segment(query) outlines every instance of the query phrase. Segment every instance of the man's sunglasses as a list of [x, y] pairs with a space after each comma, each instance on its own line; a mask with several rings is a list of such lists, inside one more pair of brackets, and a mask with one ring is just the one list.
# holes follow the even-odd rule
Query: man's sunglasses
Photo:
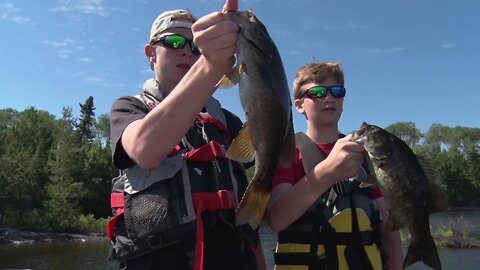
[[345, 97], [346, 91], [345, 87], [341, 85], [326, 86], [318, 85], [320, 86], [315, 86], [311, 87], [304, 92], [299, 96], [299, 99], [304, 97], [305, 96], [306, 96], [311, 99], [318, 99], [322, 98], [326, 96], [329, 91], [331, 95], [336, 98], [341, 98]]
[[160, 42], [166, 47], [171, 48], [177, 50], [183, 49], [187, 43], [189, 43], [192, 53], [196, 55], [200, 55], [201, 54], [199, 50], [195, 44], [194, 43], [192, 39], [188, 39], [185, 37], [181, 35], [177, 34], [172, 34], [170, 35], [166, 35], [159, 38], [153, 41], [152, 44], [153, 45]]

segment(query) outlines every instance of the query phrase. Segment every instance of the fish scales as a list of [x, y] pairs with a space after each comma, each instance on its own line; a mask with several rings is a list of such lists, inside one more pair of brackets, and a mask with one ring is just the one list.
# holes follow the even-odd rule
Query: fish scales
[[247, 120], [244, 126], [232, 143], [227, 152], [229, 158], [243, 162], [249, 162], [255, 160], [255, 171], [251, 181], [239, 205], [236, 217], [236, 225], [242, 225], [248, 223], [254, 229], [258, 228], [267, 208], [275, 172], [279, 163], [287, 165], [294, 160], [296, 153], [292, 116], [290, 94], [286, 75], [280, 55], [266, 28], [250, 10], [238, 12], [226, 12], [227, 16], [239, 25], [239, 35], [237, 45], [237, 66], [219, 82], [219, 87], [230, 87], [238, 82], [240, 99]]

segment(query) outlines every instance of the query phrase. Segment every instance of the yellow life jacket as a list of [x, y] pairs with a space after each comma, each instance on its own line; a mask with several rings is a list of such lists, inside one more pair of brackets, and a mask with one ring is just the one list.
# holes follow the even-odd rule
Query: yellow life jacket
[[[374, 201], [371, 188], [359, 188], [356, 181], [347, 180], [338, 183], [318, 199], [301, 217], [285, 230], [278, 233], [278, 242], [274, 256], [275, 270], [362, 269], [385, 269], [386, 265], [382, 258], [380, 228], [380, 214]], [[324, 159], [323, 155], [315, 144], [304, 133], [296, 135], [297, 145], [302, 153], [303, 165], [306, 172], [319, 162]], [[363, 177], [367, 176], [368, 168], [363, 168]], [[332, 200], [332, 192], [336, 195]]]

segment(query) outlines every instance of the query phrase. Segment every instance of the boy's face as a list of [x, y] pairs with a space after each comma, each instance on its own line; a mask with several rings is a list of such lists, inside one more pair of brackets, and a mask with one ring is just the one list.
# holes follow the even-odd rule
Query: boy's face
[[[337, 125], [343, 111], [343, 104], [344, 98], [339, 98], [333, 97], [329, 90], [327, 92], [327, 96], [320, 98], [310, 98], [306, 95], [299, 99], [294, 100], [298, 112], [305, 115], [308, 122], [312, 122], [316, 125], [326, 126]], [[314, 82], [305, 84], [300, 87], [300, 93], [303, 93], [312, 87], [320, 85], [328, 87], [335, 85], [342, 85], [333, 78], [329, 78], [323, 81]]]

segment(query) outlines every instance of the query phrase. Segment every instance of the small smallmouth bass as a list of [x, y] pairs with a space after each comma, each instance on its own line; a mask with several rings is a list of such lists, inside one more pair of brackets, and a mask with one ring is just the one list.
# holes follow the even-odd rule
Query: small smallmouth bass
[[246, 123], [227, 151], [229, 158], [243, 162], [250, 162], [255, 160], [255, 171], [252, 179], [239, 205], [235, 223], [241, 225], [248, 223], [254, 230], [258, 227], [264, 216], [270, 197], [273, 179], [279, 162], [287, 166], [296, 158], [296, 152], [291, 107], [290, 93], [282, 61], [277, 49], [265, 27], [255, 16], [251, 10], [240, 12], [226, 12], [227, 16], [238, 24], [240, 29], [237, 45], [237, 66], [218, 83], [219, 87], [231, 87], [238, 82], [241, 103], [246, 116]]
[[434, 180], [433, 171], [428, 163], [422, 157], [417, 157], [404, 141], [380, 127], [364, 123], [355, 133], [353, 140], [363, 144], [371, 160], [383, 194], [390, 206], [387, 227], [391, 232], [406, 226], [410, 230], [411, 240], [403, 265], [404, 269], [417, 261], [422, 261], [431, 268], [437, 270], [442, 269], [436, 246], [431, 235], [429, 220], [429, 214], [444, 210], [447, 206], [447, 199], [445, 191]]

